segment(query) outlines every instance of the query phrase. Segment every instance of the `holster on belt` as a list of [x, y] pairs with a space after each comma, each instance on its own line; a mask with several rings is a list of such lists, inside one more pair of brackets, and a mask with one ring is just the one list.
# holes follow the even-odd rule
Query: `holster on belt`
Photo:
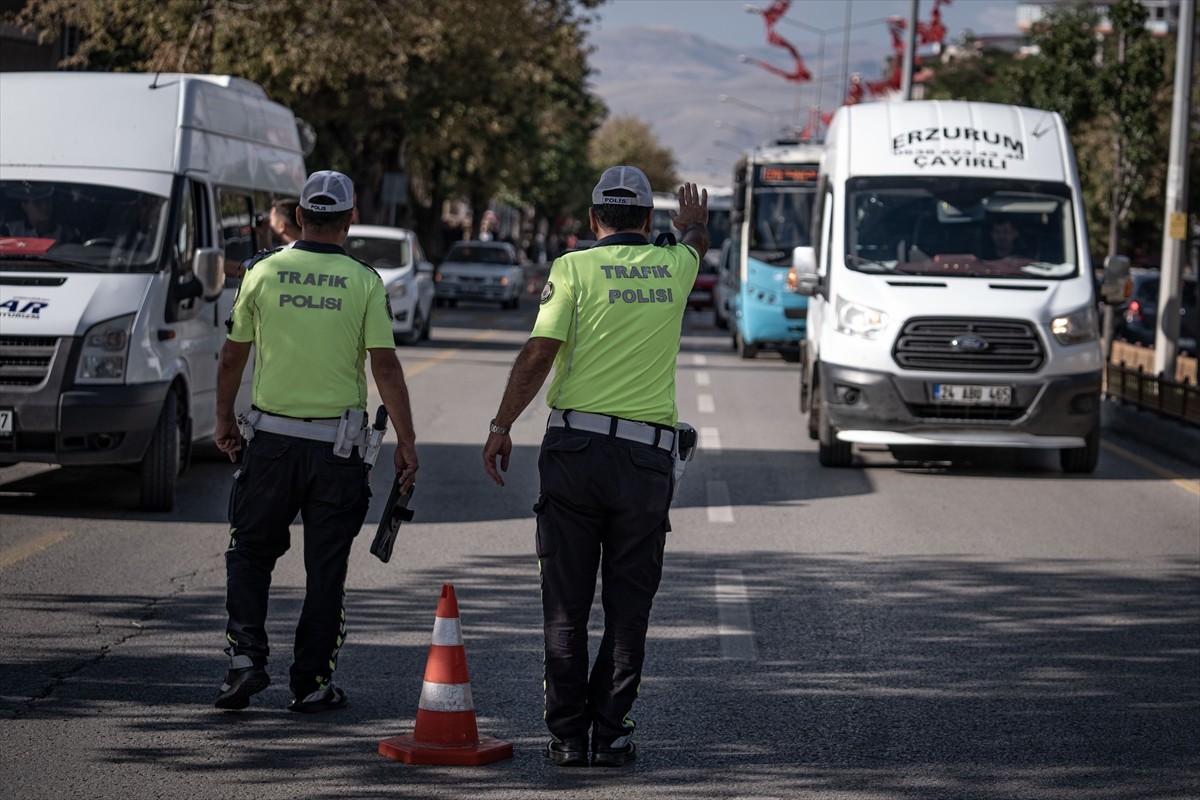
[[676, 426], [676, 433], [672, 450], [672, 454], [674, 458], [674, 492], [676, 493], [684, 475], [687, 463], [695, 456], [697, 441], [697, 432], [689, 423], [679, 422]]

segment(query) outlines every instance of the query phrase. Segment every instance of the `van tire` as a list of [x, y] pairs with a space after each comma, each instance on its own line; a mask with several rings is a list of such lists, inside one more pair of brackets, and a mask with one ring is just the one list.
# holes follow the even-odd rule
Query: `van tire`
[[148, 511], [171, 511], [174, 506], [177, 484], [181, 469], [182, 440], [183, 426], [180, 419], [178, 398], [174, 390], [169, 390], [153, 435], [140, 466], [140, 477], [141, 485], [140, 504], [142, 509]]
[[740, 358], [745, 359], [754, 359], [757, 355], [760, 347], [756, 344], [747, 343], [739, 331], [734, 334], [735, 347]]
[[818, 394], [813, 400], [813, 410], [809, 413], [817, 416], [816, 426], [818, 431], [818, 459], [821, 466], [838, 468], [849, 467], [852, 463], [852, 444], [836, 439], [836, 432], [828, 420], [824, 402]]
[[1085, 438], [1086, 446], [1079, 448], [1065, 448], [1060, 451], [1060, 461], [1063, 472], [1070, 474], [1086, 474], [1094, 471], [1098, 463], [1100, 444], [1100, 431], [1099, 424], [1095, 424]]

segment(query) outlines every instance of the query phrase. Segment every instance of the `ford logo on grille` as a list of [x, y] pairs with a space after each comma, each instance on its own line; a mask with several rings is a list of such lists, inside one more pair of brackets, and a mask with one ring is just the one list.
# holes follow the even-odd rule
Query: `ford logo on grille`
[[958, 350], [966, 352], [982, 352], [988, 349], [990, 346], [987, 340], [976, 336], [955, 337], [950, 343], [952, 347]]

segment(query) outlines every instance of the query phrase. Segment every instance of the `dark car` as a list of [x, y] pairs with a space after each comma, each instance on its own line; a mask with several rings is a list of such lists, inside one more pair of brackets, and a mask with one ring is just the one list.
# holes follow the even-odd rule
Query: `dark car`
[[687, 307], [699, 310], [714, 308], [714, 301], [718, 276], [717, 268], [707, 260], [701, 262], [699, 271], [688, 297]]
[[[1115, 338], [1134, 343], [1151, 346], [1155, 344], [1160, 284], [1160, 275], [1156, 272], [1135, 273], [1130, 277], [1133, 283], [1130, 297], [1118, 309], [1115, 330]], [[1178, 350], [1196, 353], [1197, 340], [1200, 335], [1200, 313], [1198, 309], [1197, 280], [1189, 277], [1181, 280], [1180, 307], [1180, 327], [1178, 345]]]

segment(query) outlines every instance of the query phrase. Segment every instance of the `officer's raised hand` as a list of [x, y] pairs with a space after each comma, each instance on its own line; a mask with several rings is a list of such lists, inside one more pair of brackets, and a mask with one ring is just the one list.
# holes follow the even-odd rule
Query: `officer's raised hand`
[[697, 251], [699, 259], [703, 259], [709, 248], [709, 242], [707, 226], [708, 215], [707, 204], [707, 189], [698, 189], [696, 183], [684, 183], [678, 190], [679, 211], [670, 210], [669, 213], [673, 224], [681, 233], [680, 243], [688, 245]]

